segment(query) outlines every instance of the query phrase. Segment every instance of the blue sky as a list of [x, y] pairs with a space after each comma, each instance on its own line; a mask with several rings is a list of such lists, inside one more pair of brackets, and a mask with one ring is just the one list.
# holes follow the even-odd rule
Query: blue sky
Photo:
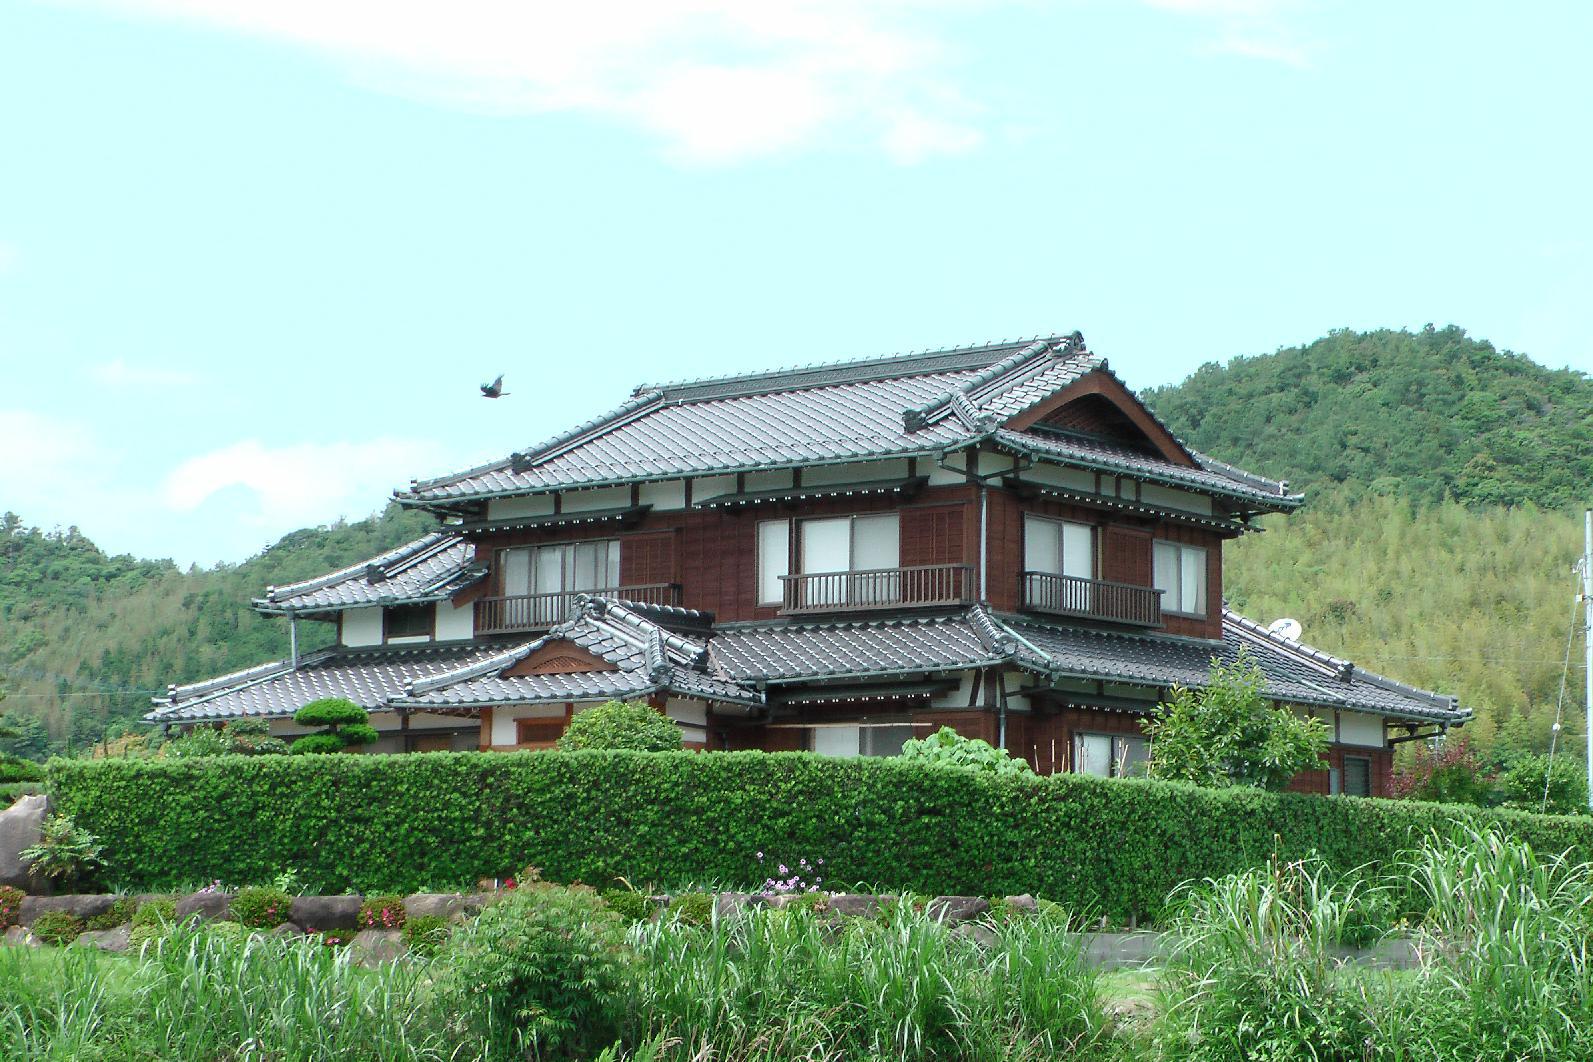
[[[202, 563], [240, 560], [290, 529], [374, 511], [397, 485], [521, 449], [621, 401], [639, 383], [1077, 329], [1136, 387], [1177, 380], [1204, 362], [1306, 341], [1330, 329], [1453, 323], [1546, 363], [1593, 370], [1585, 313], [1593, 288], [1592, 5], [1185, 0], [960, 3], [955, 0], [655, 0], [552, 5], [496, 0], [419, 5], [323, 0], [0, 0], [0, 506], [43, 526], [77, 525], [108, 549]], [[489, 404], [474, 389], [501, 371], [511, 397]]]

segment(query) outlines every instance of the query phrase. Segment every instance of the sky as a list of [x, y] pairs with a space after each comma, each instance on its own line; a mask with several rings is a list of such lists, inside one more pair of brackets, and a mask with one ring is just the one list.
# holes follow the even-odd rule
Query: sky
[[[1329, 1], [1325, 0], [743, 0], [463, 0], [426, 4], [395, 0], [0, 0], [0, 507], [44, 528], [77, 526], [108, 551], [203, 564], [241, 561], [291, 529], [371, 514], [401, 485], [520, 451], [622, 402], [638, 384], [1077, 330], [1135, 388], [1179, 380], [1202, 364], [1310, 341], [1331, 329], [1453, 324], [1550, 365], [1593, 370], [1586, 311], [1593, 302], [1593, 4]], [[509, 396], [489, 403], [476, 387], [501, 372]]]

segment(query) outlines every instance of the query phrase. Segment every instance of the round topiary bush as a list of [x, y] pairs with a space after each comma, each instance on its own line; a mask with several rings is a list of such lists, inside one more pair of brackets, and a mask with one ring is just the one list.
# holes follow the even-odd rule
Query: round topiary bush
[[607, 889], [600, 895], [605, 904], [629, 922], [635, 923], [649, 920], [656, 909], [651, 899], [642, 893], [631, 889]]
[[30, 928], [32, 935], [44, 943], [55, 945], [66, 945], [75, 940], [84, 930], [83, 921], [77, 916], [65, 911], [47, 911], [36, 918]]
[[380, 734], [370, 725], [367, 711], [346, 698], [323, 698], [308, 703], [295, 713], [293, 720], [297, 725], [311, 727], [325, 727], [321, 732], [298, 738], [290, 747], [290, 752], [297, 754], [319, 754], [340, 752], [355, 746], [369, 744], [377, 740]]
[[326, 733], [316, 733], [296, 738], [289, 747], [290, 754], [321, 754], [342, 752], [346, 747], [343, 741], [336, 736]]
[[243, 926], [254, 929], [271, 929], [289, 920], [292, 898], [286, 891], [272, 887], [246, 887], [239, 890], [231, 902], [232, 913]]
[[682, 747], [682, 733], [679, 726], [655, 709], [638, 702], [611, 701], [575, 715], [558, 742], [562, 750], [598, 749], [603, 750], [655, 751], [679, 751]]

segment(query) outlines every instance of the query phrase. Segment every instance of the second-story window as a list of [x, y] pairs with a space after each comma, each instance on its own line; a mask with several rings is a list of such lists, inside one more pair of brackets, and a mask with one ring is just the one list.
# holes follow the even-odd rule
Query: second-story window
[[1204, 616], [1207, 611], [1206, 589], [1207, 583], [1207, 553], [1204, 548], [1157, 540], [1154, 547], [1154, 587], [1163, 591], [1162, 611], [1189, 615]]
[[389, 641], [409, 639], [429, 639], [433, 633], [434, 606], [430, 604], [391, 606], [383, 612], [385, 639]]
[[800, 603], [805, 607], [828, 605], [876, 606], [900, 601], [900, 522], [896, 513], [801, 520], [799, 539], [799, 563], [801, 575], [821, 577], [805, 579]]
[[790, 574], [790, 522], [786, 520], [768, 520], [759, 522], [757, 526], [757, 569], [758, 603], [763, 605], [780, 604], [784, 599], [783, 577]]
[[618, 588], [620, 576], [620, 543], [616, 540], [589, 541], [503, 550], [500, 558], [502, 594], [507, 597], [534, 597], [526, 606], [532, 613], [523, 617], [523, 622], [538, 624], [556, 623], [564, 619], [570, 607], [569, 598], [576, 593]]
[[1062, 575], [1089, 579], [1094, 577], [1094, 558], [1093, 529], [1086, 524], [1026, 515], [1024, 530], [1024, 563], [1026, 571], [1054, 575]]

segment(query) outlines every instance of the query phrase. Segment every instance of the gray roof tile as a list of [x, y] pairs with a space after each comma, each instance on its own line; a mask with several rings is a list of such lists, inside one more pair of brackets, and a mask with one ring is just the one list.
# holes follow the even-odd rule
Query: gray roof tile
[[446, 599], [485, 576], [485, 568], [473, 564], [474, 547], [458, 534], [439, 530], [368, 560], [309, 580], [269, 588], [265, 597], [254, 600], [254, 607], [261, 612], [310, 612], [363, 606], [414, 603]]

